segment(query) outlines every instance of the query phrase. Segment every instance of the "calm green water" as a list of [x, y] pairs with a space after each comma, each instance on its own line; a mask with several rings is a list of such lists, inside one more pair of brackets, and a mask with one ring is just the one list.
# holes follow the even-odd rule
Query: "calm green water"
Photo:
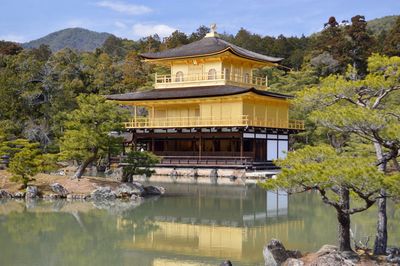
[[[108, 265], [171, 266], [218, 265], [225, 259], [231, 259], [235, 265], [262, 265], [262, 249], [264, 244], [273, 237], [283, 241], [287, 248], [312, 251], [327, 243], [335, 244], [336, 223], [333, 209], [322, 204], [315, 193], [300, 194], [288, 197], [266, 192], [255, 187], [232, 187], [181, 185], [165, 185], [169, 194], [162, 198], [146, 200], [140, 205], [126, 203], [103, 205], [81, 202], [20, 202], [16, 201], [0, 202], [0, 265]], [[375, 223], [375, 209], [367, 213], [354, 216], [352, 227], [357, 237], [373, 236]], [[392, 245], [400, 245], [400, 211], [390, 207], [389, 215], [389, 225], [390, 241]]]

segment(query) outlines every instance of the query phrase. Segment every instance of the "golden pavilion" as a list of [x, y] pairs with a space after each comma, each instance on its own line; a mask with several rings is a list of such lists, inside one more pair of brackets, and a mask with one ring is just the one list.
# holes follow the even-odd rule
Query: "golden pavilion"
[[159, 166], [174, 167], [205, 167], [257, 169], [273, 168], [272, 160], [285, 156], [288, 149], [289, 135], [303, 129], [304, 125], [302, 121], [289, 121], [289, 100], [291, 96], [268, 91], [268, 81], [266, 77], [258, 77], [254, 75], [256, 69], [277, 66], [282, 59], [259, 54], [234, 45], [221, 39], [215, 30], [215, 24], [209, 33], [201, 40], [176, 48], [159, 52], [140, 54], [145, 62], [170, 67], [170, 74], [164, 75], [156, 74], [154, 90], [106, 96], [109, 100], [113, 100], [123, 105], [133, 106], [132, 119], [124, 124], [131, 135], [129, 143], [134, 149], [150, 151], [162, 158]]

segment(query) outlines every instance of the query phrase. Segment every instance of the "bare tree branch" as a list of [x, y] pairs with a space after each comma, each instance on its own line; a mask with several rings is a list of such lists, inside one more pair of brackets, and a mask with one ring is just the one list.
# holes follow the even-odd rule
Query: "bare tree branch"
[[380, 95], [377, 98], [371, 108], [374, 109], [376, 109], [384, 98], [391, 92], [396, 90], [400, 90], [400, 86], [396, 86], [391, 88], [390, 88], [382, 91]]

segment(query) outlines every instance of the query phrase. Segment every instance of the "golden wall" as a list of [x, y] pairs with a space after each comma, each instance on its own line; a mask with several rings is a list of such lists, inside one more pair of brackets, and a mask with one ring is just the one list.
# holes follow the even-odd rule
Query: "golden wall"
[[[176, 103], [164, 104], [160, 101], [158, 104], [154, 104], [154, 118], [155, 120], [176, 119], [180, 120], [185, 119], [203, 119], [217, 121], [225, 121], [229, 120], [236, 121], [241, 121], [245, 118], [248, 118], [248, 122], [261, 121], [266, 121], [272, 125], [276, 123], [288, 123], [289, 117], [289, 103], [283, 100], [277, 100], [272, 98], [258, 97], [233, 96], [231, 97], [222, 97], [211, 100], [203, 101], [197, 99], [183, 104], [178, 104], [178, 100]], [[150, 117], [153, 117], [153, 116], [150, 111]]]

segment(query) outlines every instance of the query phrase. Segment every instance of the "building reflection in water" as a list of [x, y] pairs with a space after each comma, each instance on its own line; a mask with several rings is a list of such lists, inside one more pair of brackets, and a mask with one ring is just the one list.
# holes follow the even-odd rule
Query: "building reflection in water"
[[[262, 248], [269, 239], [278, 238], [287, 243], [291, 230], [303, 230], [304, 222], [300, 219], [288, 217], [288, 195], [283, 192], [266, 192], [258, 189], [245, 187], [219, 187], [183, 185], [166, 189], [177, 198], [168, 198], [168, 204], [164, 204], [163, 197], [155, 203], [148, 206], [140, 206], [140, 211], [146, 210], [149, 220], [152, 220], [155, 229], [145, 234], [133, 234], [131, 240], [122, 242], [122, 247], [127, 250], [137, 250], [159, 252], [161, 257], [165, 254], [188, 257], [199, 263], [209, 258], [217, 258], [221, 261], [228, 258], [243, 263], [242, 265], [253, 265], [262, 261]], [[154, 265], [203, 265], [177, 260], [162, 260], [154, 260]], [[135, 221], [125, 216], [117, 222], [122, 231], [128, 227], [136, 227]], [[193, 193], [198, 196], [193, 200]], [[192, 194], [191, 198], [184, 196]]]

